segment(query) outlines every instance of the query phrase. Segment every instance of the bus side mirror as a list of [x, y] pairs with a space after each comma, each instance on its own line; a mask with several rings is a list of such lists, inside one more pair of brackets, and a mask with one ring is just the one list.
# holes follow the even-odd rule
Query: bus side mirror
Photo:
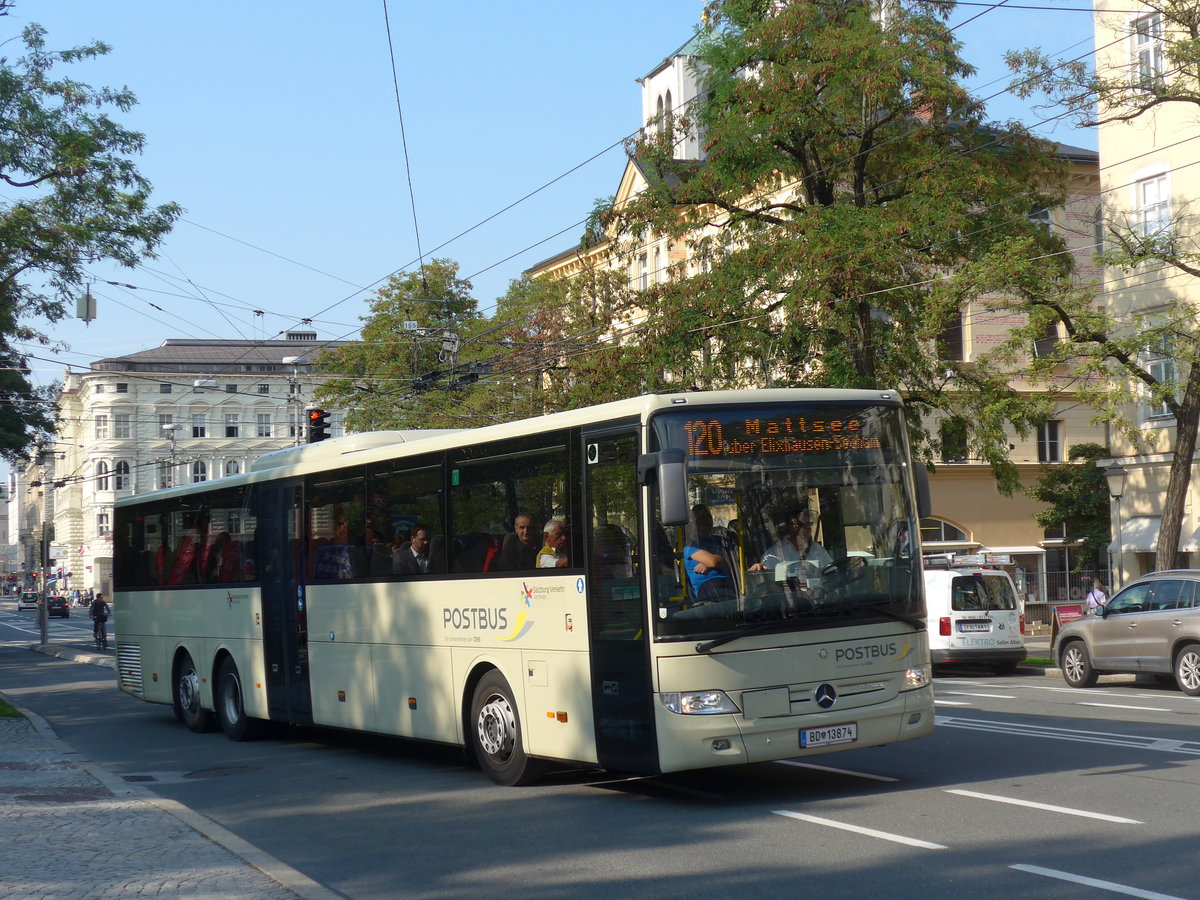
[[638, 478], [640, 484], [646, 484], [657, 478], [660, 500], [660, 523], [667, 526], [686, 525], [689, 517], [686, 455], [682, 449], [668, 448], [656, 453], [639, 455]]
[[923, 519], [929, 517], [931, 513], [931, 499], [928, 472], [925, 466], [918, 461], [912, 464], [916, 494], [916, 501], [918, 518]]

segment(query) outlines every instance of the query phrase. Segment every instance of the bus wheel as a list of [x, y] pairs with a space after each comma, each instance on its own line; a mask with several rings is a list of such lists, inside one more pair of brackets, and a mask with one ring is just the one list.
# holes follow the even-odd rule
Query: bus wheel
[[530, 783], [540, 777], [544, 768], [541, 762], [529, 758], [523, 750], [520, 723], [511, 689], [503, 676], [493, 670], [485, 675], [477, 685], [473, 696], [470, 739], [474, 754], [481, 767], [495, 783], [508, 786]]
[[218, 720], [223, 731], [229, 739], [236, 741], [254, 740], [261, 734], [262, 720], [248, 717], [245, 712], [240, 678], [236, 664], [231, 657], [226, 657], [220, 665], [215, 694], [215, 702]]
[[200, 699], [200, 678], [190, 654], [185, 653], [176, 670], [173, 689], [173, 707], [177, 719], [185, 723], [191, 731], [198, 733], [207, 732], [211, 727], [211, 713], [202, 707]]

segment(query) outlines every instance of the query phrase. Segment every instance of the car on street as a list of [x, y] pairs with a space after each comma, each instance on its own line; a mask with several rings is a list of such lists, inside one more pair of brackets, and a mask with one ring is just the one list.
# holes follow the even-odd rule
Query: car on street
[[[986, 666], [1001, 675], [1012, 675], [1026, 655], [1024, 636], [1025, 625], [1015, 586], [1009, 574], [979, 555], [939, 555], [926, 556], [924, 568], [927, 612], [927, 628], [932, 663], [936, 670], [949, 665]], [[1008, 562], [1011, 558], [1004, 556], [1001, 562]]]
[[1131, 581], [1093, 614], [1063, 625], [1055, 640], [1054, 653], [1067, 684], [1073, 687], [1089, 687], [1095, 684], [1099, 675], [1107, 673], [1149, 673], [1166, 683], [1174, 682], [1188, 696], [1200, 696], [1200, 568], [1149, 573]]
[[47, 599], [47, 616], [57, 616], [65, 618], [70, 617], [70, 607], [67, 598], [59, 596], [52, 596]]
[[40, 602], [40, 595], [35, 591], [25, 591], [20, 594], [18, 601], [18, 609], [36, 609]]

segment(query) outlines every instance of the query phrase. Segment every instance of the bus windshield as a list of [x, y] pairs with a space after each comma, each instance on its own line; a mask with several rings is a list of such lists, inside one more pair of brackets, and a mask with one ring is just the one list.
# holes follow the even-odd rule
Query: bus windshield
[[910, 492], [904, 416], [898, 406], [822, 402], [790, 407], [759, 407], [664, 413], [652, 419], [657, 448], [680, 448], [686, 452], [691, 513], [688, 526], [666, 527], [656, 522], [652, 542], [655, 635], [660, 641], [705, 636], [721, 641], [743, 633], [856, 625], [871, 620], [898, 620], [923, 629], [924, 608], [915, 556], [916, 517]]

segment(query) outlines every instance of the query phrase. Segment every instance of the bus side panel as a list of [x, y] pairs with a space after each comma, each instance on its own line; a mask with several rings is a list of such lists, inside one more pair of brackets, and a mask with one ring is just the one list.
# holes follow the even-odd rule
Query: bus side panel
[[532, 755], [591, 763], [598, 763], [590, 688], [590, 663], [586, 653], [554, 651], [527, 651], [522, 654], [525, 694], [524, 709], [525, 713], [526, 751]]
[[458, 743], [460, 738], [457, 694], [448, 677], [452, 670], [451, 649], [444, 647], [388, 645], [374, 645], [370, 650], [376, 687], [376, 719], [378, 730], [386, 733], [448, 743]]
[[371, 646], [363, 644], [325, 640], [320, 642], [310, 641], [309, 666], [313, 720], [315, 724], [370, 731], [392, 731], [387, 727], [378, 727], [375, 712], [375, 685], [371, 662]]

